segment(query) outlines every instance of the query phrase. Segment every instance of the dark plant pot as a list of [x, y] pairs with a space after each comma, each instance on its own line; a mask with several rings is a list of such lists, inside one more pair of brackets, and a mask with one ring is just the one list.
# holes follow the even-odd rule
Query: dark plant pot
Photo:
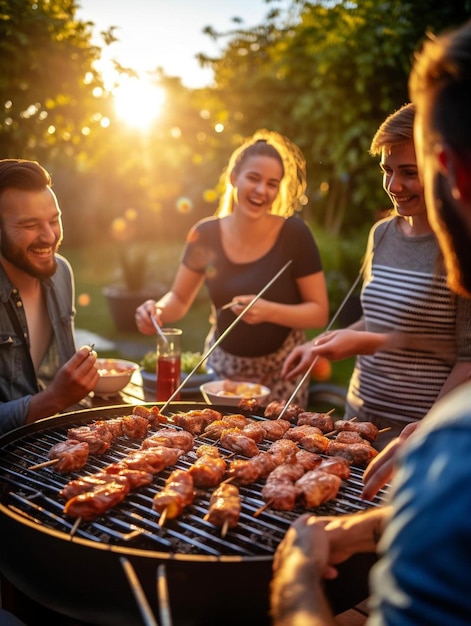
[[110, 313], [117, 330], [124, 332], [138, 332], [135, 322], [135, 314], [136, 308], [148, 299], [153, 299], [157, 300], [168, 291], [167, 287], [161, 283], [156, 283], [137, 291], [130, 291], [121, 285], [112, 285], [104, 287], [102, 292], [108, 303]]

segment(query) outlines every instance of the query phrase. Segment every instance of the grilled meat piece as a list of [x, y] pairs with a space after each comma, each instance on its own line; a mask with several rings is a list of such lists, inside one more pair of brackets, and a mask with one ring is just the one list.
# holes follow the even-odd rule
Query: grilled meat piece
[[61, 473], [65, 473], [81, 469], [87, 463], [89, 452], [89, 446], [87, 442], [71, 439], [67, 439], [66, 441], [58, 443], [51, 447], [48, 453], [48, 459], [57, 459], [57, 463], [54, 464], [55, 469]]
[[265, 431], [262, 425], [257, 421], [253, 421], [248, 423], [241, 429], [244, 434], [252, 439], [257, 443], [262, 442], [265, 437]]
[[290, 427], [290, 423], [286, 420], [282, 419], [271, 421], [264, 420], [259, 422], [261, 426], [264, 430], [265, 434], [264, 438], [270, 441], [275, 441], [282, 438], [287, 431]]
[[192, 434], [184, 430], [163, 429], [145, 439], [142, 443], [141, 448], [146, 449], [152, 447], [162, 447], [178, 448], [184, 452], [188, 452], [193, 448], [194, 438]]
[[342, 443], [334, 440], [329, 442], [327, 450], [327, 454], [333, 456], [339, 456], [345, 458], [350, 464], [361, 467], [366, 467], [371, 461], [374, 458], [379, 454], [370, 444], [355, 443], [353, 444]]
[[314, 470], [306, 473], [296, 481], [295, 486], [300, 492], [298, 497], [301, 504], [308, 508], [315, 508], [328, 501], [333, 499], [337, 496], [341, 483], [341, 479], [334, 474], [330, 474], [319, 470]]
[[139, 470], [153, 474], [161, 472], [164, 468], [175, 464], [180, 456], [184, 453], [180, 448], [171, 448], [164, 446], [153, 446], [155, 447], [143, 448], [139, 450], [134, 450], [119, 461], [107, 467], [106, 470], [109, 473], [119, 473], [124, 469]]
[[318, 454], [302, 449], [300, 449], [296, 454], [296, 462], [301, 464], [304, 467], [305, 471], [313, 470], [319, 467], [323, 461], [322, 457]]
[[221, 431], [220, 442], [221, 446], [241, 455], [248, 457], [252, 457], [256, 455], [260, 452], [255, 441], [246, 435], [238, 428], [232, 428]]
[[323, 460], [317, 469], [326, 473], [334, 474], [343, 480], [347, 480], [350, 476], [350, 463], [346, 458], [338, 456], [339, 457], [333, 456]]
[[236, 485], [228, 483], [222, 483], [213, 493], [210, 499], [209, 510], [204, 519], [208, 521], [212, 524], [218, 527], [223, 527], [232, 528], [238, 525], [241, 509], [241, 504], [239, 490]]
[[129, 484], [125, 479], [115, 476], [115, 479], [94, 489], [80, 494], [69, 499], [64, 506], [64, 513], [70, 517], [79, 518], [86, 520], [92, 520], [118, 504], [124, 500], [130, 489]]
[[192, 410], [185, 412], [174, 414], [172, 417], [172, 422], [189, 432], [195, 435], [200, 435], [209, 424], [222, 418], [222, 414], [215, 410], [209, 408], [205, 408], [201, 410]]
[[236, 459], [231, 462], [227, 473], [228, 477], [232, 479], [237, 485], [247, 485], [257, 481], [261, 477], [263, 468], [260, 458], [262, 455], [266, 455], [266, 453], [261, 453], [249, 459]]
[[268, 450], [269, 454], [273, 455], [276, 465], [278, 465], [284, 462], [295, 462], [296, 458], [296, 455], [299, 450], [299, 448], [296, 442], [289, 439], [283, 438], [272, 443]]
[[214, 446], [207, 444], [203, 444], [197, 448], [195, 452], [198, 457], [205, 456], [219, 457], [220, 455], [219, 449], [215, 446]]
[[309, 412], [300, 412], [297, 417], [297, 426], [308, 425], [316, 427], [320, 429], [323, 434], [330, 432], [334, 430], [334, 426], [333, 421], [330, 415], [325, 413]]
[[160, 409], [156, 406], [153, 406], [149, 409], [146, 407], [138, 405], [133, 408], [132, 413], [135, 415], [141, 416], [147, 419], [151, 425], [160, 424], [165, 424], [169, 422], [166, 416], [160, 413]]
[[262, 497], [273, 509], [280, 510], [292, 510], [295, 506], [297, 498], [299, 494], [299, 490], [295, 485], [296, 481], [304, 474], [304, 469], [302, 465], [298, 463], [283, 463], [275, 468], [268, 476], [265, 484], [262, 489]]
[[193, 479], [190, 473], [183, 470], [178, 469], [171, 473], [167, 479], [163, 490], [156, 494], [153, 499], [153, 509], [162, 515], [165, 511], [166, 518], [173, 519], [181, 515], [184, 509], [193, 502], [194, 496], [194, 486]]
[[59, 493], [59, 497], [68, 500], [82, 493], [93, 492], [109, 483], [118, 482], [125, 484], [131, 489], [138, 488], [151, 483], [153, 477], [151, 473], [123, 468], [120, 471], [114, 474], [103, 471], [76, 479], [68, 482]]
[[322, 435], [320, 429], [306, 425], [301, 426], [296, 426], [291, 428], [285, 433], [284, 438], [298, 442], [300, 446], [309, 451], [316, 453], [323, 453], [325, 452], [330, 441], [329, 439]]
[[241, 429], [252, 421], [248, 418], [240, 414], [235, 414], [233, 415], [227, 415], [219, 419], [214, 421], [207, 426], [204, 431], [204, 435], [212, 439], [216, 440], [220, 439], [223, 430], [234, 428]]
[[369, 444], [369, 442], [363, 438], [361, 436], [358, 432], [350, 431], [340, 431], [335, 437], [335, 441], [342, 443], [358, 443]]
[[[267, 406], [264, 412], [264, 416], [270, 419], [277, 419], [280, 415], [285, 406], [286, 402], [272, 401]], [[297, 417], [303, 410], [302, 408], [294, 404], [290, 404], [282, 418], [292, 423], [296, 422]]]
[[343, 431], [343, 430], [356, 432], [369, 441], [372, 442], [376, 441], [378, 434], [378, 428], [371, 422], [365, 421], [355, 422], [344, 420], [338, 420], [334, 422], [334, 426], [335, 430]]
[[94, 454], [102, 454], [108, 450], [113, 439], [113, 430], [107, 426], [105, 421], [101, 421], [94, 424], [82, 426], [74, 428], [70, 428], [67, 433], [67, 438], [86, 442], [89, 446], [89, 453]]
[[128, 438], [137, 439], [143, 439], [146, 435], [150, 424], [149, 420], [145, 417], [138, 415], [130, 415], [124, 416], [121, 419], [122, 434]]
[[220, 483], [226, 471], [226, 462], [220, 457], [216, 457], [208, 455], [203, 455], [197, 459], [195, 463], [190, 467], [188, 471], [192, 476], [195, 486], [202, 488], [214, 487]]

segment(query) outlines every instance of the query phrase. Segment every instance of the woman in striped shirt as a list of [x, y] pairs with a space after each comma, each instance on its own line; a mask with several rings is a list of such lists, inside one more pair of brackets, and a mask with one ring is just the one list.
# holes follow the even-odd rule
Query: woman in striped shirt
[[371, 144], [370, 153], [381, 157], [380, 166], [383, 173], [383, 187], [393, 203], [392, 215], [376, 223], [371, 230], [364, 263], [364, 278], [361, 296], [363, 315], [361, 319], [345, 329], [330, 331], [293, 350], [284, 363], [282, 375], [290, 379], [308, 368], [317, 354], [335, 360], [357, 356], [347, 395], [345, 418], [373, 422], [380, 428], [389, 427], [390, 431], [378, 440], [379, 447], [383, 447], [409, 423], [420, 420], [438, 398], [469, 378], [471, 371], [471, 301], [462, 299], [449, 290], [439, 247], [427, 217], [423, 187], [418, 175], [413, 136], [414, 105], [406, 104], [387, 118], [379, 128]]

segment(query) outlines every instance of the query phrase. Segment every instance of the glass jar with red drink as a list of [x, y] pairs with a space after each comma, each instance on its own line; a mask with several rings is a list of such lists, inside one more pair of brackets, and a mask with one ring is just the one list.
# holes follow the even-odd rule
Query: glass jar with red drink
[[[181, 342], [182, 330], [175, 328], [162, 328], [162, 335], [158, 336], [157, 345], [157, 349], [156, 372], [157, 376], [156, 389], [156, 400], [165, 402], [170, 398], [180, 384], [181, 380]], [[179, 393], [174, 399], [179, 401], [180, 395]]]

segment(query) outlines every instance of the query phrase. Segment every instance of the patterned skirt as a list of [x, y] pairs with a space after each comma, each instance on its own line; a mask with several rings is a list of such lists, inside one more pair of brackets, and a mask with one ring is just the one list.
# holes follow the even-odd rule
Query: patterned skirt
[[[213, 369], [219, 379], [226, 378], [237, 381], [252, 382], [264, 385], [271, 389], [271, 393], [266, 402], [276, 401], [287, 401], [291, 396], [300, 378], [289, 381], [282, 379], [280, 374], [283, 363], [285, 359], [295, 347], [306, 342], [305, 331], [298, 329], [293, 329], [279, 349], [271, 354], [258, 357], [246, 357], [233, 355], [223, 350], [220, 346], [216, 347], [208, 358], [208, 366]], [[309, 377], [297, 393], [292, 402], [306, 410], [308, 399]], [[206, 350], [212, 345], [212, 333], [209, 334], [206, 344]]]

